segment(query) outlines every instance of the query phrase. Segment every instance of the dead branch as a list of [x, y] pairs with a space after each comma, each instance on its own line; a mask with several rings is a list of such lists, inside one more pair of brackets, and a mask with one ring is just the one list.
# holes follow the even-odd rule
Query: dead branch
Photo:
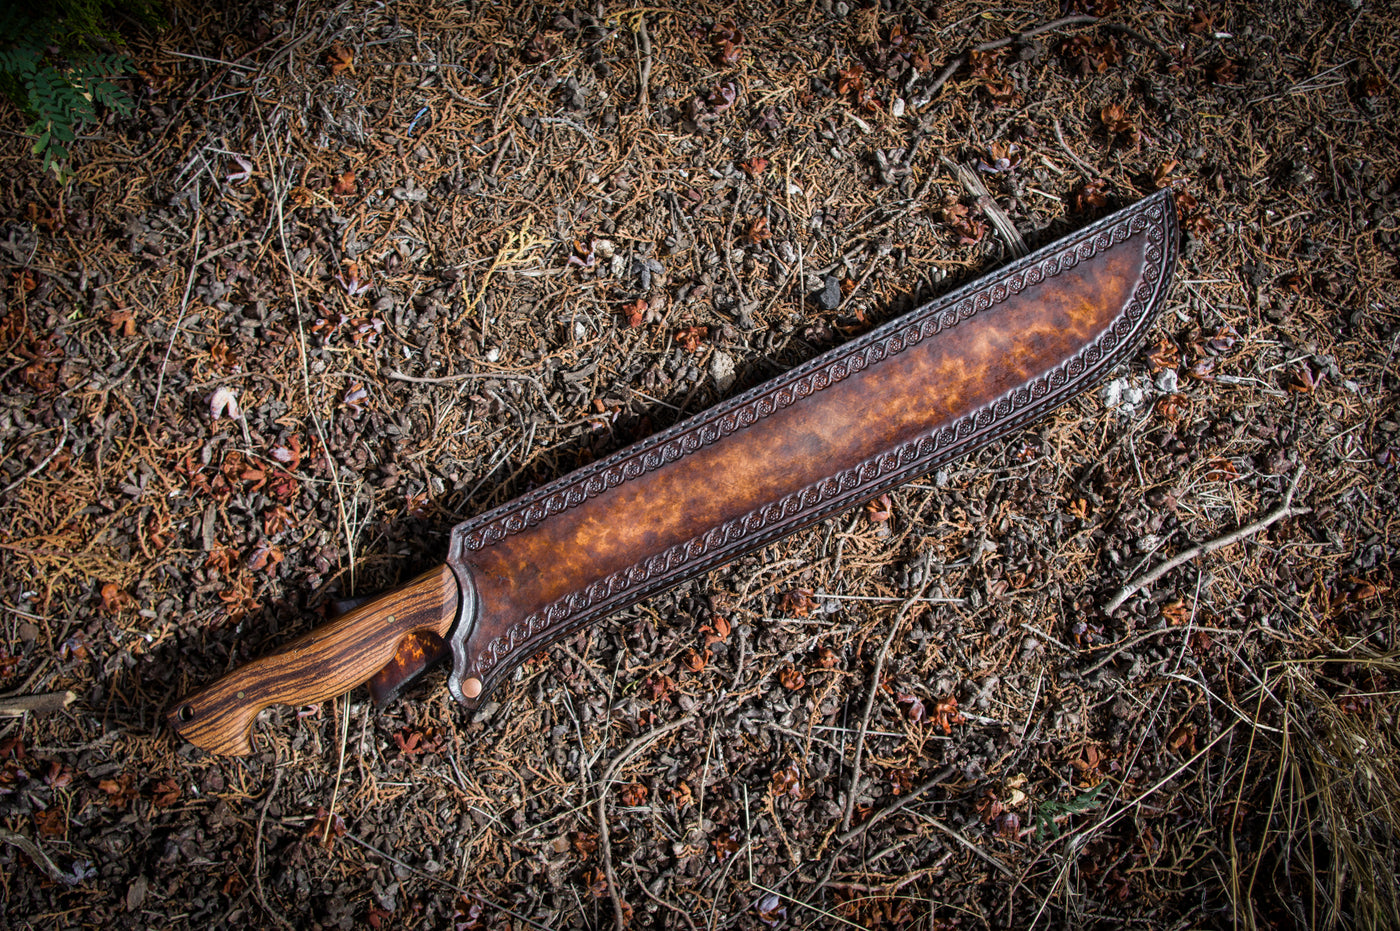
[[1208, 542], [1186, 550], [1157, 567], [1125, 585], [1114, 597], [1105, 608], [1105, 614], [1112, 614], [1139, 590], [1154, 583], [1172, 570], [1196, 558], [1244, 539], [1286, 518], [1311, 512], [1310, 508], [1292, 508], [1292, 499], [1306, 468], [1300, 463], [1299, 468], [1289, 486], [1280, 505], [1260, 519]]
[[0, 699], [0, 716], [21, 716], [28, 713], [39, 714], [51, 714], [62, 710], [78, 698], [74, 691], [63, 691], [21, 696], [11, 696]]
[[982, 43], [950, 60], [930, 85], [918, 95], [914, 103], [915, 109], [928, 103], [948, 80], [961, 68], [967, 64], [970, 52], [984, 52], [996, 50], [1020, 42], [1025, 42], [1040, 35], [1063, 28], [1080, 25], [1091, 25], [1098, 22], [1098, 18], [1087, 14], [1074, 14], [1054, 20], [1018, 34]]
[[996, 202], [975, 172], [962, 164], [954, 162], [945, 156], [939, 157], [946, 168], [953, 172], [966, 191], [975, 198], [978, 206], [990, 220], [1014, 257], [1019, 258], [1028, 254], [1029, 250], [1023, 238], [1009, 217]]
[[63, 872], [35, 842], [22, 835], [0, 828], [0, 843], [8, 844], [17, 848], [21, 851], [52, 880], [72, 885], [74, 881], [73, 877]]

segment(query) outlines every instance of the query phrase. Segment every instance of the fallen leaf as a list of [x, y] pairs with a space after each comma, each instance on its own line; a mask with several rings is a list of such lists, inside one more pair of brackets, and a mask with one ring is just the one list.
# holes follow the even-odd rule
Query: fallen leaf
[[623, 787], [620, 796], [623, 805], [627, 807], [640, 807], [646, 804], [649, 792], [647, 785], [639, 783], [633, 783]]
[[790, 690], [800, 690], [805, 684], [805, 677], [799, 669], [792, 665], [788, 665], [780, 672], [779, 677], [780, 683], [786, 688]]
[[348, 170], [339, 175], [332, 188], [332, 194], [341, 196], [350, 195], [356, 193], [357, 186], [355, 173], [351, 170]]
[[354, 72], [354, 53], [337, 41], [332, 44], [326, 55], [326, 63], [329, 67], [332, 75], [338, 75], [344, 71]]
[[1097, 209], [1106, 206], [1108, 202], [1106, 189], [1108, 182], [1104, 179], [1094, 179], [1086, 182], [1074, 193], [1072, 200], [1075, 212], [1082, 213], [1089, 209]]
[[749, 228], [745, 237], [748, 242], [753, 245], [757, 245], [772, 238], [772, 234], [769, 229], [769, 222], [767, 217], [760, 216], [754, 219]]
[[794, 617], [808, 617], [816, 606], [811, 590], [804, 589], [793, 589], [783, 595], [781, 601], [781, 611]]
[[956, 696], [949, 696], [948, 698], [936, 702], [932, 718], [933, 722], [942, 729], [945, 735], [951, 735], [952, 726], [966, 723], [966, 719], [958, 710], [958, 704]]
[[225, 417], [235, 420], [241, 419], [242, 413], [237, 402], [236, 391], [226, 386], [221, 386], [209, 398], [209, 405], [212, 418], [216, 420]]
[[333, 844], [335, 840], [343, 836], [347, 830], [343, 817], [338, 814], [331, 814], [323, 807], [318, 807], [316, 818], [312, 821], [306, 833], [307, 838], [314, 840], [329, 849]]
[[911, 694], [899, 693], [896, 698], [896, 704], [903, 709], [906, 718], [913, 723], [923, 723], [927, 718], [926, 708], [922, 700]]
[[867, 518], [873, 523], [884, 523], [892, 517], [892, 502], [890, 496], [886, 493], [871, 501], [867, 502], [864, 508]]
[[678, 344], [685, 350], [691, 352], [698, 352], [702, 341], [710, 332], [707, 326], [691, 326], [677, 330], [675, 337]]
[[102, 603], [102, 610], [108, 614], [116, 614], [128, 608], [134, 603], [134, 599], [126, 592], [113, 583], [107, 582], [102, 585], [100, 592]]
[[644, 323], [648, 306], [645, 300], [638, 298], [637, 300], [624, 304], [621, 309], [626, 317], [629, 328], [640, 328]]
[[765, 171], [769, 163], [767, 159], [760, 157], [754, 157], [750, 159], [740, 163], [739, 167], [754, 180]]

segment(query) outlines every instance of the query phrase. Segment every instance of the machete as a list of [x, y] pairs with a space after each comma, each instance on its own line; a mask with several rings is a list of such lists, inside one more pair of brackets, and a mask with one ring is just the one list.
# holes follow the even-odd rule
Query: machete
[[450, 651], [449, 691], [466, 708], [475, 708], [525, 659], [586, 624], [958, 459], [1038, 419], [1092, 385], [1133, 351], [1152, 324], [1175, 269], [1178, 233], [1171, 191], [1165, 189], [706, 411], [454, 527], [445, 564], [314, 629], [278, 651], [249, 663], [173, 705], [167, 721], [180, 736], [211, 753], [247, 754], [255, 716], [272, 704], [305, 705], [340, 695], [365, 682], [380, 701]]

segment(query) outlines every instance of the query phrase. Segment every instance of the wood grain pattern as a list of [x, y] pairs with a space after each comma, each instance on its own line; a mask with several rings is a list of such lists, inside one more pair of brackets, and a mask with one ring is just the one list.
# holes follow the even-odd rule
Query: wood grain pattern
[[251, 753], [251, 728], [258, 713], [273, 704], [302, 705], [322, 701], [353, 689], [394, 658], [402, 640], [417, 631], [428, 631], [439, 637], [445, 637], [459, 612], [459, 588], [452, 570], [446, 564], [424, 574], [413, 581], [315, 629], [276, 652], [242, 666], [176, 705], [167, 715], [167, 722], [181, 737], [210, 752], [231, 755]]
[[1093, 384], [1137, 345], [1154, 318], [1176, 262], [1177, 230], [1170, 192], [1165, 190], [683, 423], [454, 528], [449, 561], [463, 582], [465, 613], [451, 636], [455, 667], [448, 685], [461, 703], [474, 708], [521, 660], [580, 626], [916, 477], [1032, 422]]

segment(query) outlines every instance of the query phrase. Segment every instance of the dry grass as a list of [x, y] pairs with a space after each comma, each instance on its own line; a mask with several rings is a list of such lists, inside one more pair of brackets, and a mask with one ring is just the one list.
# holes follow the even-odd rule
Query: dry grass
[[1280, 910], [1306, 928], [1400, 928], [1400, 749], [1396, 737], [1397, 712], [1400, 708], [1400, 655], [1358, 646], [1344, 654], [1282, 662], [1269, 668], [1259, 689], [1260, 705], [1278, 725], [1251, 735], [1251, 745], [1238, 774], [1240, 789], [1234, 817], [1250, 806], [1259, 812], [1262, 829], [1247, 852], [1233, 846], [1231, 890], [1241, 927], [1252, 928], [1275, 924]]

